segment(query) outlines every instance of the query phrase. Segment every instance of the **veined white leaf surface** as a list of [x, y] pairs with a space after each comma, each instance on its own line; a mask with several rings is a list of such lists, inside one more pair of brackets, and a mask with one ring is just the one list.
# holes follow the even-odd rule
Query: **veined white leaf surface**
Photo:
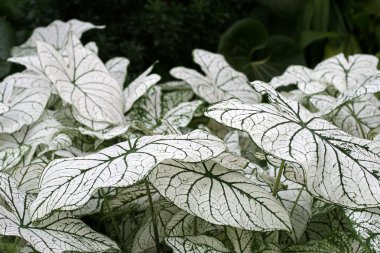
[[[170, 220], [167, 223], [165, 227], [165, 231], [168, 236], [185, 236], [194, 235], [195, 230], [197, 234], [203, 234], [209, 231], [217, 230], [223, 228], [223, 227], [212, 224], [198, 217], [192, 215], [186, 212], [187, 211], [180, 210], [172, 216]], [[196, 229], [195, 227], [194, 223], [196, 225]]]
[[55, 91], [51, 89], [53, 88], [50, 81], [47, 77], [41, 75], [26, 71], [20, 73], [16, 73], [7, 77], [2, 81], [12, 83], [12, 86], [15, 88], [27, 89], [34, 88], [42, 88], [50, 90], [54, 93]]
[[358, 211], [345, 210], [348, 217], [352, 222], [354, 228], [360, 237], [365, 241], [369, 241], [375, 252], [380, 252], [380, 208], [371, 208], [367, 210], [356, 210]]
[[193, 51], [193, 58], [196, 63], [199, 64], [205, 75], [205, 76], [194, 70], [181, 67], [173, 68], [170, 72], [173, 77], [186, 81], [190, 85], [195, 93], [209, 103], [213, 103], [233, 97], [238, 98], [248, 103], [255, 104], [261, 100], [261, 96], [252, 89], [248, 84], [248, 80], [245, 75], [235, 70], [228, 64], [223, 56], [219, 54], [215, 54], [201, 49], [197, 49]]
[[258, 186], [238, 172], [232, 171], [225, 168], [213, 161], [209, 161], [199, 164], [189, 163], [185, 163], [173, 160], [169, 160], [159, 164], [149, 175], [148, 179], [161, 195], [170, 200], [180, 208], [211, 223], [219, 225], [228, 225], [239, 228], [258, 231], [285, 230], [290, 230], [290, 222], [288, 214], [276, 199], [265, 190]]
[[209, 236], [201, 235], [196, 236], [176, 237], [175, 236], [171, 237], [166, 237], [165, 242], [172, 248], [174, 253], [228, 253], [230, 252], [220, 241], [215, 238]]
[[307, 175], [306, 182], [299, 182], [306, 185], [307, 190], [314, 195], [327, 201], [350, 207], [361, 208], [378, 206], [380, 199], [379, 193], [380, 187], [377, 173], [380, 166], [380, 157], [368, 148], [372, 142], [364, 139], [360, 139], [349, 135], [327, 121], [314, 115], [296, 102], [286, 98], [276, 92], [267, 84], [260, 82], [252, 82], [256, 89], [261, 92], [267, 92], [271, 100], [275, 102], [276, 106], [267, 104], [247, 105], [235, 99], [221, 102], [208, 108], [206, 115], [223, 124], [249, 133], [253, 141], [264, 151], [288, 162], [299, 164]]
[[[189, 102], [194, 95], [194, 93], [190, 90], [175, 90], [177, 91], [165, 92], [163, 93], [162, 98], [162, 113], [165, 114], [173, 108], [184, 102]], [[160, 84], [161, 90], [164, 90], [161, 85]]]
[[49, 44], [42, 42], [37, 42], [38, 55], [41, 61], [45, 73], [55, 86], [59, 95], [65, 103], [71, 104], [80, 115], [89, 120], [107, 122], [113, 124], [120, 124], [124, 122], [123, 113], [123, 101], [122, 92], [120, 86], [117, 82], [110, 74], [97, 55], [85, 48], [74, 34], [70, 32], [67, 46], [68, 60], [68, 65], [58, 51]]
[[78, 129], [82, 134], [91, 136], [101, 140], [108, 140], [116, 137], [127, 132], [130, 126], [128, 125], [120, 125], [118, 126], [117, 126], [101, 130], [97, 131], [92, 131], [94, 130], [87, 129], [80, 127]]
[[82, 157], [55, 160], [48, 165], [43, 174], [40, 181], [40, 190], [36, 200], [32, 203], [30, 208], [33, 220], [44, 217], [52, 211], [57, 209], [68, 210], [76, 209], [82, 206], [88, 201], [96, 189], [107, 187], [126, 187], [135, 183], [143, 179], [149, 173], [151, 169], [164, 160], [169, 159], [176, 159], [189, 162], [197, 162], [209, 159], [218, 155], [226, 149], [221, 140], [205, 132], [197, 130], [185, 135], [147, 136], [123, 142], [102, 150], [98, 153]]
[[[138, 253], [145, 252], [155, 247], [155, 241], [153, 223], [153, 218], [151, 214], [149, 209], [147, 209], [146, 215], [143, 220], [142, 225], [139, 229], [136, 234], [131, 253]], [[165, 226], [171, 218], [179, 209], [171, 203], [164, 200], [162, 200], [155, 203], [154, 207], [157, 230], [160, 242], [162, 241], [165, 236]]]
[[322, 62], [317, 65], [312, 73], [312, 79], [317, 80], [333, 85], [336, 89], [342, 93], [348, 90], [362, 86], [366, 79], [376, 74], [377, 70], [378, 58], [374, 56], [370, 55], [358, 54], [350, 56], [346, 59], [344, 55], [341, 53]]
[[298, 89], [307, 94], [313, 94], [321, 92], [326, 89], [326, 84], [323, 83], [316, 80], [312, 80], [311, 77], [313, 70], [306, 68], [308, 67], [294, 65], [296, 66], [291, 66], [287, 68], [285, 72], [281, 76], [275, 77], [269, 82], [275, 89], [283, 86], [287, 86], [291, 84], [296, 84], [298, 87]]
[[5, 171], [11, 168], [16, 166], [21, 160], [25, 154], [29, 151], [30, 147], [26, 145], [20, 145], [22, 146], [16, 148], [12, 148], [0, 149], [0, 171], [4, 172]]
[[226, 134], [224, 138], [224, 140], [229, 151], [236, 154], [240, 156], [241, 154], [241, 152], [239, 140], [239, 135], [238, 131], [234, 130], [236, 131], [231, 131]]
[[124, 113], [130, 110], [135, 102], [149, 90], [149, 88], [156, 84], [161, 78], [159, 75], [155, 74], [150, 74], [154, 66], [155, 65], [152, 65], [144, 72], [133, 81], [125, 88], [123, 92], [124, 100]]
[[6, 133], [10, 134], [15, 132], [21, 129], [25, 125], [29, 125], [37, 121], [44, 111], [47, 103], [50, 96], [50, 92], [48, 89], [44, 88], [22, 89], [22, 90], [14, 88], [14, 83], [12, 82], [4, 81], [0, 83], [0, 102], [4, 111], [0, 115], [0, 133]]
[[63, 22], [59, 20], [57, 20], [51, 23], [46, 27], [42, 27], [36, 28], [29, 39], [23, 44], [19, 46], [12, 49], [12, 56], [19, 56], [32, 55], [36, 53], [36, 41], [42, 41], [51, 44], [56, 50], [63, 49], [67, 42], [68, 38], [70, 32], [74, 32], [79, 39], [84, 32], [93, 29], [100, 29], [105, 27], [103, 26], [96, 26], [90, 23], [81, 21], [76, 19], [72, 19], [67, 22]]
[[107, 61], [105, 65], [108, 70], [109, 71], [111, 76], [118, 82], [121, 88], [122, 89], [123, 89], [123, 85], [125, 81], [127, 74], [127, 68], [130, 62], [127, 58], [123, 57], [116, 57]]
[[227, 235], [233, 246], [236, 253], [252, 253], [252, 247], [254, 239], [254, 235], [252, 231], [249, 231], [235, 228], [227, 227], [226, 230]]
[[88, 252], [104, 252], [112, 249], [117, 251], [118, 247], [113, 241], [89, 228], [86, 224], [79, 220], [71, 217], [64, 213], [58, 213], [44, 220], [37, 224], [31, 223], [27, 208], [31, 199], [23, 192], [18, 189], [15, 181], [8, 175], [0, 173], [0, 196], [6, 201], [10, 208], [8, 211], [4, 206], [0, 206], [0, 234], [4, 235], [21, 237], [27, 241], [37, 250], [44, 253], [55, 253], [71, 251]]

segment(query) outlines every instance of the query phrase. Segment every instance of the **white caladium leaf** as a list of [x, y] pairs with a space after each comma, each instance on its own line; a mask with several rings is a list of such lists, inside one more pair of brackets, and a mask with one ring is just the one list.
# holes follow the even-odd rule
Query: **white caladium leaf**
[[[326, 115], [346, 104], [350, 102], [352, 103], [353, 101], [366, 95], [374, 94], [375, 93], [380, 92], [380, 72], [377, 72], [377, 74], [370, 77], [363, 81], [362, 86], [356, 87], [355, 87], [344, 92], [337, 97], [333, 105], [330, 106], [325, 108], [319, 112], [319, 115]], [[319, 95], [318, 94], [319, 99], [323, 98], [323, 96]], [[315, 100], [314, 103], [316, 102]]]
[[141, 180], [159, 163], [167, 159], [176, 159], [189, 162], [197, 162], [209, 159], [218, 155], [226, 149], [221, 140], [205, 132], [197, 130], [185, 135], [149, 136], [139, 138], [120, 143], [102, 150], [98, 153], [82, 157], [55, 160], [48, 165], [43, 174], [40, 181], [40, 190], [36, 200], [32, 203], [30, 208], [33, 220], [44, 217], [52, 211], [57, 209], [68, 210], [77, 209], [85, 204], [89, 200], [91, 196], [98, 188], [111, 187], [126, 187], [135, 183]]
[[15, 180], [17, 183], [17, 187], [21, 190], [27, 193], [33, 193], [37, 194], [38, 192], [38, 186], [40, 178], [44, 169], [47, 165], [49, 161], [45, 158], [44, 157], [40, 157], [33, 160], [30, 164], [23, 166], [21, 166], [13, 170], [12, 174], [11, 175]]
[[[250, 230], [262, 231], [281, 230], [290, 230], [290, 222], [288, 214], [285, 210], [273, 196], [261, 187], [257, 186], [251, 181], [239, 173], [226, 169], [217, 163], [212, 161], [208, 161], [201, 164], [185, 163], [172, 160], [168, 160], [158, 165], [150, 174], [148, 179], [161, 195], [170, 200], [180, 208], [211, 223], [219, 225], [228, 225], [239, 228]], [[239, 219], [235, 219], [238, 215]]]
[[13, 57], [9, 58], [8, 61], [15, 63], [20, 64], [26, 67], [26, 70], [39, 75], [41, 76], [45, 76], [44, 72], [43, 67], [39, 58], [38, 55], [29, 55], [31, 56]]
[[363, 240], [369, 241], [370, 244], [375, 252], [380, 252], [380, 208], [371, 208], [366, 210], [358, 210], [356, 211], [346, 210], [346, 214], [353, 224], [354, 229]]
[[13, 133], [21, 129], [25, 125], [29, 125], [37, 121], [44, 111], [47, 103], [50, 96], [50, 90], [43, 88], [38, 88], [17, 90], [13, 88], [14, 83], [4, 81], [0, 83], [0, 102], [5, 110], [0, 114], [0, 133]]
[[235, 70], [230, 66], [222, 55], [209, 52], [204, 50], [197, 49], [193, 51], [193, 57], [195, 62], [200, 65], [201, 68], [206, 75], [204, 76], [196, 71], [182, 67], [173, 68], [170, 72], [173, 77], [186, 81], [192, 88], [195, 93], [209, 103], [213, 103], [233, 97], [238, 98], [248, 103], [255, 104], [261, 100], [261, 96], [252, 89], [248, 84], [248, 80], [245, 75]]
[[284, 73], [280, 76], [272, 78], [270, 83], [275, 89], [283, 86], [287, 86], [291, 84], [295, 84], [299, 87], [297, 88], [303, 92], [303, 93], [310, 94], [320, 93], [326, 89], [326, 84], [315, 80], [312, 80], [311, 77], [313, 70], [307, 68], [307, 67], [295, 65], [293, 66], [289, 66]]
[[[162, 98], [162, 113], [165, 114], [170, 110], [175, 107], [184, 102], [189, 102], [194, 95], [194, 93], [190, 90], [176, 90], [178, 91], [165, 92], [163, 93]], [[161, 89], [162, 90], [163, 90], [162, 85], [160, 85]]]
[[87, 129], [80, 127], [78, 128], [79, 132], [85, 135], [91, 136], [96, 138], [100, 140], [108, 140], [114, 138], [127, 132], [130, 126], [128, 125], [121, 125], [113, 127], [104, 129], [103, 130], [95, 131], [88, 129]]
[[69, 33], [72, 32], [76, 34], [76, 36], [80, 38], [83, 33], [94, 28], [99, 29], [104, 28], [104, 26], [96, 26], [88, 22], [84, 22], [74, 19], [64, 22], [57, 20], [53, 22], [46, 27], [39, 27], [34, 30], [30, 38], [23, 44], [17, 47], [14, 47], [11, 52], [13, 56], [20, 56], [31, 55], [36, 54], [36, 41], [42, 41], [52, 45], [56, 50], [63, 49], [66, 44], [68, 40]]
[[[197, 101], [187, 102], [180, 103], [180, 104], [173, 108], [164, 115], [163, 116], [161, 120], [166, 122], [171, 126], [175, 128], [187, 126], [193, 117], [196, 110], [203, 102], [204, 101], [198, 100]], [[162, 124], [154, 130], [156, 132], [160, 134], [163, 133], [167, 133], [168, 131], [168, 126], [164, 124]]]
[[[150, 209], [148, 209], [145, 216], [141, 226], [137, 232], [135, 238], [131, 252], [134, 253], [146, 252], [147, 250], [156, 248], [155, 241], [153, 223], [153, 218], [150, 212]], [[159, 238], [160, 242], [162, 241], [165, 236], [165, 226], [171, 218], [179, 209], [168, 201], [160, 201], [155, 203], [154, 207], [156, 218], [156, 224]]]
[[64, 213], [58, 213], [36, 224], [31, 222], [26, 208], [27, 208], [31, 200], [26, 194], [17, 188], [17, 184], [10, 176], [0, 173], [0, 195], [7, 203], [10, 208], [8, 211], [4, 206], [0, 206], [0, 234], [4, 235], [21, 237], [27, 241], [37, 250], [44, 253], [53, 253], [70, 251], [89, 252], [104, 252], [110, 250], [117, 250], [118, 246], [113, 241], [89, 228], [86, 224], [79, 220], [71, 217]]
[[248, 132], [255, 143], [264, 151], [283, 160], [300, 165], [307, 175], [307, 182], [299, 182], [302, 184], [306, 183], [307, 190], [316, 196], [330, 202], [350, 207], [371, 207], [379, 205], [380, 197], [377, 193], [380, 191], [379, 178], [378, 174], [380, 163], [380, 157], [369, 149], [372, 142], [349, 135], [327, 121], [314, 115], [296, 102], [286, 98], [275, 91], [267, 84], [260, 82], [252, 83], [259, 92], [267, 92], [271, 100], [275, 102], [276, 106], [267, 104], [247, 105], [235, 99], [224, 101], [212, 106], [207, 110], [206, 115], [225, 125]]
[[86, 48], [92, 52], [96, 54], [98, 54], [99, 49], [98, 48], [97, 44], [93, 41], [88, 42], [85, 46], [85, 48]]
[[4, 172], [5, 171], [11, 168], [16, 166], [22, 159], [25, 154], [29, 151], [30, 147], [31, 146], [25, 145], [20, 145], [22, 146], [16, 148], [12, 148], [0, 149], [0, 171]]
[[224, 140], [229, 151], [236, 154], [240, 156], [241, 154], [241, 152], [239, 140], [239, 135], [238, 131], [234, 130], [236, 131], [231, 131], [226, 134], [224, 138]]
[[192, 88], [191, 87], [187, 82], [183, 81], [170, 81], [160, 84], [160, 85], [163, 91], [167, 91], [180, 90], [184, 91], [185, 90], [190, 90], [190, 92]]
[[150, 74], [154, 66], [155, 65], [152, 65], [144, 72], [133, 81], [125, 88], [123, 92], [124, 100], [124, 113], [130, 110], [135, 102], [148, 91], [150, 87], [154, 86], [161, 78], [159, 75], [155, 74]]
[[105, 122], [101, 121], [96, 121], [90, 120], [84, 117], [74, 108], [72, 110], [72, 115], [75, 119], [78, 122], [82, 124], [92, 130], [97, 132], [99, 131], [103, 131], [104, 129], [112, 127], [110, 123]]
[[342, 93], [349, 90], [362, 86], [365, 81], [370, 77], [376, 74], [377, 70], [378, 58], [374, 56], [370, 55], [357, 54], [350, 56], [346, 59], [344, 55], [341, 53], [322, 62], [317, 65], [312, 73], [312, 79], [321, 81], [334, 86], [336, 89]]
[[[334, 124], [346, 132], [354, 136], [363, 138], [367, 138], [369, 131], [375, 128], [380, 125], [380, 111], [378, 107], [370, 102], [366, 99], [356, 100], [354, 103], [347, 104], [338, 108], [330, 113], [328, 117]], [[325, 95], [319, 95], [317, 96], [313, 96], [310, 100], [311, 103], [321, 111], [325, 111], [326, 109], [334, 106], [335, 102], [335, 98]]]
[[107, 69], [97, 55], [85, 48], [74, 34], [70, 33], [66, 50], [68, 54], [68, 65], [60, 54], [55, 48], [48, 44], [43, 42], [37, 42], [38, 55], [41, 61], [45, 73], [53, 83], [56, 88], [59, 95], [65, 103], [71, 104], [81, 116], [89, 120], [107, 122], [111, 124], [118, 124], [123, 123], [123, 101], [122, 92], [120, 86], [114, 78], [112, 78]]
[[236, 253], [251, 253], [252, 251], [252, 247], [254, 239], [254, 235], [252, 231], [249, 231], [235, 228], [227, 227], [226, 230], [227, 235], [233, 246]]
[[178, 237], [174, 236], [165, 238], [165, 242], [172, 248], [174, 253], [205, 253], [203, 252], [212, 253], [230, 253], [229, 249], [224, 246], [220, 241], [213, 237], [202, 235], [192, 236]]
[[54, 93], [55, 91], [52, 90], [52, 86], [50, 81], [47, 77], [37, 74], [30, 72], [25, 71], [20, 73], [16, 73], [7, 77], [2, 81], [12, 83], [13, 87], [16, 88], [26, 89], [35, 88], [42, 88], [50, 90]]
[[127, 58], [123, 57], [116, 57], [107, 61], [105, 65], [108, 70], [110, 74], [119, 84], [122, 89], [127, 75], [127, 68], [130, 62]]
[[200, 234], [207, 233], [205, 232], [221, 229], [222, 227], [217, 226], [206, 221], [198, 217], [191, 215], [185, 211], [181, 210], [174, 214], [168, 222], [165, 227], [165, 231], [167, 235], [172, 236], [183, 236], [194, 235], [195, 233]]
[[292, 231], [291, 236], [294, 242], [297, 242], [301, 239], [312, 216], [312, 207], [313, 199], [311, 195], [300, 185], [289, 180], [285, 180], [281, 183], [287, 185], [287, 189], [278, 192], [278, 198], [289, 213], [291, 221], [292, 227]]

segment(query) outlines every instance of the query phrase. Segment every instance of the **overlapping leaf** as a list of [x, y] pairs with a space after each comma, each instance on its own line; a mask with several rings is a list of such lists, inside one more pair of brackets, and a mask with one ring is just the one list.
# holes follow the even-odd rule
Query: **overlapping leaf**
[[220, 241], [215, 238], [209, 236], [201, 235], [196, 236], [176, 237], [169, 237], [165, 238], [165, 242], [172, 248], [174, 253], [206, 253], [204, 252], [211, 253], [225, 253], [230, 252]]
[[52, 46], [43, 42], [38, 42], [37, 45], [38, 54], [45, 72], [56, 88], [59, 95], [64, 102], [71, 104], [78, 113], [83, 117], [88, 120], [104, 122], [112, 124], [119, 124], [123, 122], [123, 101], [122, 92], [120, 86], [114, 78], [113, 79], [107, 69], [98, 57], [98, 56], [82, 46], [80, 42], [73, 33], [70, 33], [66, 50], [68, 54], [68, 65], [58, 51]]
[[288, 214], [272, 195], [239, 173], [225, 168], [213, 161], [208, 161], [201, 164], [185, 163], [171, 160], [160, 163], [149, 175], [149, 180], [159, 192], [162, 195], [187, 212], [214, 224], [224, 225], [228, 225], [249, 230], [263, 231], [280, 230], [290, 230], [290, 223]]
[[96, 29], [104, 28], [104, 26], [96, 26], [90, 23], [81, 21], [76, 19], [72, 19], [67, 22], [64, 22], [57, 20], [51, 23], [46, 27], [39, 27], [34, 30], [30, 38], [23, 44], [19, 46], [12, 49], [12, 56], [19, 56], [32, 55], [36, 53], [36, 41], [42, 41], [51, 44], [56, 50], [63, 49], [67, 42], [69, 33], [74, 32], [79, 39], [83, 33], [91, 29], [98, 28]]
[[82, 157], [55, 160], [48, 165], [43, 174], [40, 181], [40, 190], [36, 199], [31, 205], [31, 211], [33, 220], [41, 218], [48, 214], [53, 210], [59, 209], [70, 210], [76, 209], [82, 206], [88, 201], [96, 189], [106, 187], [125, 187], [135, 183], [144, 178], [149, 172], [153, 168], [159, 163], [166, 159], [176, 159], [191, 162], [196, 162], [205, 160], [216, 156], [223, 152], [225, 148], [221, 140], [206, 133], [201, 131], [195, 131], [186, 135], [148, 136], [135, 139], [120, 143], [105, 149], [98, 153]]
[[31, 200], [26, 194], [18, 189], [14, 180], [6, 174], [0, 174], [0, 196], [5, 199], [10, 208], [9, 210], [0, 205], [0, 234], [4, 235], [21, 237], [27, 241], [37, 250], [44, 253], [53, 253], [70, 251], [89, 252], [104, 252], [112, 249], [117, 250], [118, 248], [116, 244], [105, 236], [97, 233], [91, 229], [81, 221], [71, 217], [63, 213], [58, 213], [44, 220], [37, 224], [31, 222], [27, 210], [26, 210]]
[[107, 61], [105, 65], [108, 70], [109, 71], [111, 76], [118, 82], [121, 88], [123, 88], [123, 85], [125, 81], [127, 73], [127, 68], [129, 64], [130, 63], [128, 59], [124, 57], [116, 57]]
[[299, 164], [307, 175], [306, 182], [302, 182], [312, 194], [328, 201], [349, 207], [365, 207], [378, 206], [380, 199], [378, 193], [380, 189], [377, 171], [380, 167], [380, 157], [369, 149], [372, 142], [367, 140], [357, 138], [349, 135], [327, 121], [314, 115], [294, 101], [286, 98], [277, 93], [268, 85], [261, 82], [252, 83], [259, 92], [267, 92], [270, 98], [276, 105], [261, 104], [257, 105], [247, 105], [235, 99], [219, 103], [210, 107], [205, 114], [221, 123], [248, 132], [255, 143], [266, 152], [286, 161]]
[[195, 93], [209, 103], [213, 103], [233, 97], [238, 98], [248, 103], [258, 103], [262, 98], [248, 85], [246, 76], [230, 67], [222, 55], [211, 53], [204, 50], [197, 49], [193, 51], [194, 61], [199, 64], [205, 74], [205, 76], [194, 70], [181, 67], [176, 67], [170, 71], [171, 75], [179, 79], [186, 81], [192, 88]]
[[0, 83], [0, 106], [1, 110], [0, 117], [0, 133], [13, 133], [19, 130], [25, 125], [29, 125], [37, 121], [44, 111], [50, 95], [49, 89], [43, 88], [15, 89], [13, 82], [4, 81]]

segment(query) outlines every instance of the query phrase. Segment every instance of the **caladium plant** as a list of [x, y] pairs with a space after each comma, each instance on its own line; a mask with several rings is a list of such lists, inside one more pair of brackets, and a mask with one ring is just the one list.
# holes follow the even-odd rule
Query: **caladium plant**
[[335, 56], [320, 63], [313, 69], [302, 66], [291, 66], [280, 76], [273, 78], [269, 84], [256, 80], [249, 81], [245, 75], [233, 69], [222, 55], [199, 49], [193, 51], [194, 60], [204, 73], [183, 67], [176, 67], [169, 72], [179, 80], [160, 83], [160, 76], [154, 72], [155, 63], [133, 81], [125, 84], [129, 59], [121, 55], [104, 62], [97, 56], [98, 48], [94, 42], [83, 45], [79, 37], [88, 30], [103, 27], [76, 20], [66, 22], [55, 21], [46, 27], [37, 28], [25, 43], [13, 49], [10, 61], [25, 66], [25, 70], [6, 77], [0, 84], [0, 245], [7, 252], [215, 252], [249, 253], [260, 252], [378, 252], [380, 248], [380, 104], [375, 93], [380, 92], [380, 76], [377, 58], [371, 55]]

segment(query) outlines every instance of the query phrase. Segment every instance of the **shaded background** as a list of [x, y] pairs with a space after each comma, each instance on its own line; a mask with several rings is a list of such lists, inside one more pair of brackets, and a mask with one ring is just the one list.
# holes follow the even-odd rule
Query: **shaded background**
[[191, 51], [196, 47], [224, 54], [232, 66], [248, 75], [249, 79], [269, 80], [273, 76], [281, 74], [289, 64], [300, 64], [312, 67], [323, 59], [342, 52], [348, 55], [356, 53], [368, 53], [380, 56], [380, 0], [244, 0], [109, 0], [105, 1], [87, 0], [0, 0], [0, 78], [21, 68], [10, 64], [5, 61], [9, 56], [11, 47], [22, 43], [29, 37], [33, 29], [39, 26], [45, 26], [57, 19], [65, 21], [74, 18], [100, 25], [106, 25], [106, 29], [89, 31], [83, 37], [83, 42], [94, 41], [98, 44], [100, 57], [105, 60], [115, 56], [124, 56], [130, 59], [131, 63], [128, 70], [128, 78], [132, 79], [158, 59], [160, 63], [155, 66], [155, 71], [166, 80], [171, 79], [168, 73], [171, 68], [179, 65], [193, 67]]

